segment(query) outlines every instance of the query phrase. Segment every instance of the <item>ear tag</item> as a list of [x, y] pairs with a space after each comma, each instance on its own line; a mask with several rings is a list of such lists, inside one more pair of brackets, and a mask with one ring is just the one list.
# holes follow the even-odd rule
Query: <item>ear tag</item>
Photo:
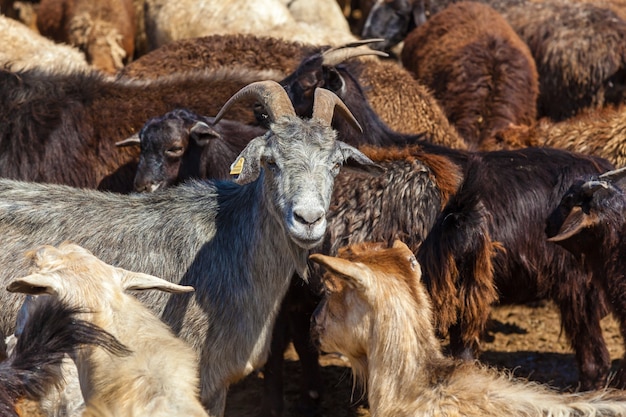
[[244, 161], [245, 161], [243, 157], [242, 157], [238, 159], [238, 161], [234, 164], [233, 164], [230, 171], [230, 175], [240, 175], [243, 169]]

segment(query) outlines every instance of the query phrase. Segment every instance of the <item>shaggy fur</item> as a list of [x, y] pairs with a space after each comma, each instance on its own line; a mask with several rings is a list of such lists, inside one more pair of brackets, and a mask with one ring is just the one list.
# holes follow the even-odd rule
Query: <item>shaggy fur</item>
[[559, 308], [563, 328], [574, 350], [580, 371], [581, 388], [586, 389], [598, 388], [606, 384], [610, 364], [607, 350], [599, 324], [600, 318], [606, 313], [605, 294], [591, 282], [591, 278], [568, 252], [544, 239], [545, 220], [561, 199], [557, 194], [564, 191], [579, 175], [593, 175], [613, 168], [606, 160], [549, 148], [528, 148], [523, 150], [480, 153], [469, 159], [465, 166], [465, 182], [440, 215], [431, 232], [420, 248], [418, 257], [423, 266], [425, 279], [433, 300], [438, 329], [444, 334], [450, 330], [451, 350], [460, 357], [471, 357], [485, 328], [489, 307], [493, 300], [495, 287], [499, 303], [523, 303], [538, 299], [552, 299]]
[[[168, 323], [176, 333], [196, 349], [200, 362], [202, 400], [212, 416], [222, 415], [228, 386], [263, 364], [267, 356], [272, 325], [294, 271], [304, 275], [308, 250], [322, 239], [326, 225], [324, 217], [329, 205], [335, 176], [345, 160], [352, 166], [374, 169], [370, 160], [355, 149], [335, 140], [335, 133], [324, 119], [303, 120], [291, 115], [279, 116], [269, 133], [252, 141], [240, 155], [246, 161], [238, 180], [243, 186], [224, 181], [195, 182], [150, 194], [119, 195], [56, 185], [0, 180], [0, 227], [4, 250], [0, 253], [3, 282], [17, 275], [22, 275], [26, 266], [17, 254], [44, 241], [54, 245], [68, 239], [86, 248], [105, 262], [127, 269], [160, 276], [170, 281], [193, 286], [196, 290], [193, 296], [148, 294], [140, 298]], [[3, 310], [0, 329], [6, 333], [11, 331], [19, 304], [17, 298], [1, 293]], [[308, 223], [313, 215], [320, 215], [319, 221]]]
[[47, 38], [40, 35], [25, 25], [15, 20], [0, 14], [0, 41], [3, 45], [0, 49], [0, 66], [10, 65], [14, 71], [37, 68], [44, 68], [57, 71], [90, 71], [91, 67], [87, 62], [85, 56], [77, 49], [69, 45], [56, 43]]
[[[220, 107], [231, 95], [250, 82], [271, 78], [271, 73], [232, 69], [213, 72], [171, 76], [151, 81], [111, 81], [96, 73], [58, 72], [49, 73], [38, 70], [12, 72], [0, 69], [0, 176], [31, 181], [59, 183], [80, 187], [97, 188], [122, 192], [131, 191], [139, 152], [133, 148], [119, 149], [114, 144], [139, 131], [147, 120], [182, 106], [202, 114], [216, 114]], [[237, 104], [229, 115], [236, 120], [254, 120], [252, 109], [253, 99]]]
[[574, 117], [560, 122], [554, 122], [546, 118], [542, 119], [532, 126], [511, 126], [499, 132], [492, 138], [484, 143], [484, 147], [490, 149], [515, 149], [530, 146], [544, 146], [565, 149], [586, 154], [599, 156], [608, 160], [618, 167], [626, 166], [626, 104], [616, 107], [607, 107], [599, 109], [585, 111]]
[[4, 417], [19, 417], [20, 403], [25, 399], [39, 401], [54, 384], [60, 384], [63, 378], [60, 368], [66, 354], [71, 354], [85, 345], [95, 345], [114, 355], [123, 355], [128, 353], [127, 348], [110, 334], [88, 322], [78, 319], [77, 315], [80, 311], [54, 299], [48, 299], [41, 303], [31, 311], [30, 320], [27, 321], [10, 358], [0, 363], [0, 414]]
[[332, 66], [324, 64], [323, 52], [313, 54], [303, 59], [296, 70], [281, 82], [290, 96], [299, 115], [310, 115], [312, 107], [311, 95], [315, 88], [322, 87], [333, 91], [346, 103], [363, 127], [363, 133], [355, 132], [340, 120], [336, 120], [334, 126], [343, 133], [343, 140], [350, 144], [402, 145], [424, 139], [434, 143], [458, 149], [466, 149], [467, 145], [452, 126], [432, 95], [407, 72], [395, 63], [388, 62], [352, 60]]
[[[498, 301], [504, 303], [523, 303], [541, 298], [554, 300], [560, 309], [564, 329], [571, 341], [580, 370], [582, 388], [589, 389], [605, 385], [609, 366], [608, 355], [598, 321], [606, 312], [603, 295], [598, 295], [598, 289], [589, 285], [589, 276], [568, 252], [553, 244], [548, 244], [543, 237], [543, 225], [549, 213], [559, 203], [553, 189], [565, 190], [578, 175], [599, 173], [614, 168], [609, 162], [601, 158], [547, 148], [537, 148], [509, 151], [473, 153], [434, 145], [423, 140], [429, 137], [402, 135], [389, 130], [368, 106], [361, 93], [359, 102], [352, 109], [360, 120], [365, 120], [368, 136], [356, 137], [341, 120], [334, 123], [340, 135], [353, 143], [362, 140], [374, 145], [417, 142], [425, 154], [440, 156], [461, 167], [465, 181], [469, 181], [465, 197], [450, 201], [450, 206], [442, 211], [435, 224], [429, 226], [446, 233], [430, 234], [420, 249], [426, 280], [430, 288], [442, 288], [442, 292], [433, 291], [438, 329], [444, 334], [450, 332], [453, 352], [463, 357], [472, 357], [479, 349], [478, 345], [490, 306], [494, 300], [494, 287], [498, 290]], [[290, 93], [299, 114], [306, 114], [308, 100], [299, 80], [306, 80], [303, 70], [282, 82]], [[367, 211], [361, 205], [354, 207], [379, 222], [376, 211]], [[376, 236], [390, 236], [398, 231], [387, 230]], [[357, 228], [369, 224], [358, 217]], [[480, 200], [472, 204], [473, 194], [480, 194]], [[371, 201], [365, 198], [361, 202], [369, 205]], [[495, 259], [488, 261], [495, 252]]]
[[474, 2], [461, 2], [449, 6], [409, 33], [404, 42], [401, 57], [404, 67], [429, 88], [445, 112], [448, 118], [468, 144], [471, 149], [479, 149], [483, 141], [497, 131], [511, 124], [520, 125], [531, 125], [536, 119], [536, 103], [539, 92], [537, 71], [534, 60], [528, 48], [502, 16], [489, 6]]
[[[548, 117], [558, 121], [568, 118], [585, 109], [623, 102], [626, 89], [625, 75], [626, 51], [626, 20], [618, 2], [597, 2], [558, 0], [537, 1], [527, 0], [483, 0], [505, 18], [529, 48], [535, 61], [539, 77], [539, 97], [537, 105], [537, 117]], [[381, 45], [387, 48], [404, 39], [412, 28], [425, 22], [427, 16], [434, 16], [456, 0], [437, 1], [419, 0], [404, 0], [391, 2], [378, 0], [372, 9], [362, 35], [369, 38], [384, 38], [388, 40]], [[416, 16], [420, 17], [419, 21], [414, 20]]]
[[[118, 73], [118, 77], [147, 78], [155, 78], [174, 72], [196, 71], [205, 68], [216, 68], [235, 66], [242, 66], [253, 69], [269, 69], [288, 74], [294, 72], [303, 58], [319, 54], [320, 47], [288, 40], [248, 34], [224, 34], [174, 41], [159, 48], [131, 63]], [[365, 96], [381, 119], [393, 130], [405, 133], [431, 132], [435, 142], [455, 147], [464, 147], [465, 145], [439, 108], [435, 100], [423, 85], [416, 82], [408, 72], [404, 70], [395, 62], [361, 58], [353, 61], [350, 68], [354, 76], [362, 84]], [[344, 94], [329, 84], [325, 86], [337, 94]], [[351, 104], [352, 109], [358, 100]]]
[[98, 409], [120, 417], [161, 416], [207, 416], [199, 400], [199, 373], [196, 354], [190, 346], [174, 336], [172, 330], [134, 297], [125, 293], [125, 290], [157, 290], [173, 293], [193, 292], [193, 287], [180, 286], [149, 275], [131, 272], [106, 264], [78, 245], [63, 243], [57, 247], [43, 246], [26, 254], [32, 265], [30, 275], [12, 279], [7, 286], [8, 291], [42, 295], [29, 302], [37, 303], [52, 297], [83, 311], [78, 317], [106, 331], [118, 340], [128, 349], [124, 355], [112, 355], [96, 346], [85, 346], [76, 352], [75, 361], [78, 369], [81, 389], [86, 405], [86, 414], [91, 415], [91, 402], [98, 404]]
[[119, 71], [117, 77], [129, 77], [137, 79], [151, 79], [178, 72], [202, 71], [206, 69], [218, 69], [222, 67], [244, 66], [250, 69], [259, 70], [273, 70], [287, 74], [295, 69], [302, 58], [319, 48], [312, 45], [264, 36], [258, 36], [251, 34], [224, 34], [176, 40], [166, 44], [150, 52], [129, 64]]
[[265, 133], [265, 129], [223, 119], [218, 125], [213, 126], [214, 118], [200, 116], [185, 109], [177, 109], [160, 116], [148, 120], [133, 142], [126, 141], [128, 145], [140, 145], [141, 151], [133, 188], [138, 192], [153, 191], [174, 185], [191, 178], [200, 178], [225, 179], [230, 178], [230, 166], [250, 140]]
[[459, 363], [442, 355], [440, 345], [435, 335], [429, 298], [420, 280], [421, 274], [419, 265], [406, 245], [397, 241], [392, 248], [384, 248], [376, 244], [353, 246], [341, 251], [338, 258], [312, 254], [311, 259], [324, 265], [328, 271], [325, 281], [327, 296], [314, 316], [313, 329], [323, 350], [340, 352], [348, 357], [356, 378], [366, 386], [371, 417], [432, 415], [453, 416], [557, 416], [561, 417], [602, 416], [620, 416], [626, 414], [626, 395], [621, 391], [606, 391], [587, 394], [560, 394], [544, 386], [514, 379], [509, 376], [472, 363]]
[[[615, 179], [591, 177], [587, 177], [576, 182], [565, 192], [558, 207], [553, 211], [548, 219], [546, 230], [549, 240], [562, 246], [574, 254], [581, 263], [593, 274], [594, 282], [605, 290], [612, 311], [619, 321], [622, 338], [626, 337], [626, 307], [625, 303], [626, 279], [624, 261], [626, 254], [626, 206], [624, 173], [622, 168]], [[617, 386], [626, 386], [626, 360], [622, 358], [622, 362], [615, 378]]]
[[134, 53], [135, 35], [135, 11], [132, 0], [109, 0], [105, 1], [81, 0], [41, 0], [38, 7], [36, 23], [38, 29], [41, 34], [55, 41], [70, 44], [80, 49], [85, 55], [92, 66], [109, 74], [113, 74], [127, 63], [131, 61]]

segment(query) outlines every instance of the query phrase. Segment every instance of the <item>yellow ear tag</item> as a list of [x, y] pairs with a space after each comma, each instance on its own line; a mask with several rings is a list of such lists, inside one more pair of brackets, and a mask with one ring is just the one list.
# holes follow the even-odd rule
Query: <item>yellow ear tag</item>
[[242, 157], [231, 167], [230, 174], [231, 175], [238, 175], [242, 173], [244, 162], [244, 158]]

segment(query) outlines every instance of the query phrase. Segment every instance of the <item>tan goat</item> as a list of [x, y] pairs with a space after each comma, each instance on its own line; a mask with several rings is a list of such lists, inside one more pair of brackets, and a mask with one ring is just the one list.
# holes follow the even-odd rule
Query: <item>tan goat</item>
[[314, 253], [310, 259], [325, 266], [328, 271], [324, 279], [327, 295], [318, 308], [313, 319], [313, 331], [324, 351], [342, 353], [349, 358], [356, 379], [365, 383], [372, 417], [431, 416], [464, 416], [468, 417], [533, 416], [626, 416], [626, 393], [622, 391], [607, 391], [582, 394], [560, 394], [538, 384], [516, 379], [483, 366], [466, 362], [458, 362], [443, 355], [433, 329], [430, 300], [421, 281], [421, 269], [413, 254], [403, 242], [396, 241], [391, 248], [385, 248], [380, 244], [366, 243], [343, 248], [336, 258]]
[[147, 274], [132, 272], [106, 264], [82, 247], [69, 243], [63, 243], [57, 247], [43, 246], [25, 255], [33, 261], [34, 267], [31, 275], [11, 280], [7, 287], [8, 291], [57, 297], [70, 305], [81, 309], [80, 318], [101, 327], [113, 335], [132, 352], [126, 356], [115, 356], [98, 347], [84, 345], [74, 358], [78, 370], [81, 389], [86, 405], [83, 416], [149, 417], [166, 416], [207, 416], [199, 400], [199, 374], [196, 355], [193, 349], [173, 334], [171, 329], [135, 298], [124, 291], [155, 289], [172, 293], [193, 291], [193, 287], [177, 285]]

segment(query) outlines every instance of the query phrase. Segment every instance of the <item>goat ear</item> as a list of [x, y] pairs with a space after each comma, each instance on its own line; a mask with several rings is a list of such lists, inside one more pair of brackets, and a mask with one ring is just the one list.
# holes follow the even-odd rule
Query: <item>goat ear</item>
[[116, 146], [119, 147], [135, 146], [139, 146], [141, 142], [140, 139], [139, 132], [136, 132], [136, 133], [126, 139], [123, 140], [115, 143]]
[[383, 167], [375, 163], [369, 158], [357, 149], [341, 141], [337, 141], [344, 159], [344, 167], [350, 170], [364, 172], [376, 176], [382, 175], [385, 171]]
[[258, 137], [249, 142], [248, 144], [236, 159], [231, 166], [230, 174], [235, 177], [235, 182], [242, 185], [252, 182], [257, 179], [260, 173], [260, 164], [261, 156], [265, 148], [266, 142], [266, 138], [264, 137]]
[[197, 145], [203, 147], [205, 146], [212, 140], [221, 138], [221, 134], [204, 122], [198, 121], [190, 128], [189, 133], [190, 137], [194, 140]]
[[190, 286], [184, 286], [176, 284], [148, 274], [127, 271], [125, 270], [119, 269], [122, 273], [122, 286], [124, 290], [150, 290], [154, 289], [170, 293], [185, 293], [194, 291], [194, 288]]
[[584, 229], [595, 225], [598, 221], [597, 216], [592, 213], [588, 214], [584, 213], [581, 207], [574, 206], [560, 227], [559, 230], [555, 236], [548, 238], [548, 241], [553, 242], [562, 242], [570, 239], [578, 234]]
[[21, 293], [34, 295], [49, 294], [47, 295], [59, 296], [63, 291], [62, 286], [57, 279], [50, 275], [46, 274], [43, 275], [35, 273], [30, 275], [12, 280], [7, 286], [7, 291], [17, 293]]
[[316, 253], [309, 256], [310, 260], [323, 266], [334, 275], [343, 280], [351, 287], [363, 292], [367, 289], [368, 285], [367, 284], [368, 270], [364, 265], [341, 258], [337, 257], [332, 257]]

